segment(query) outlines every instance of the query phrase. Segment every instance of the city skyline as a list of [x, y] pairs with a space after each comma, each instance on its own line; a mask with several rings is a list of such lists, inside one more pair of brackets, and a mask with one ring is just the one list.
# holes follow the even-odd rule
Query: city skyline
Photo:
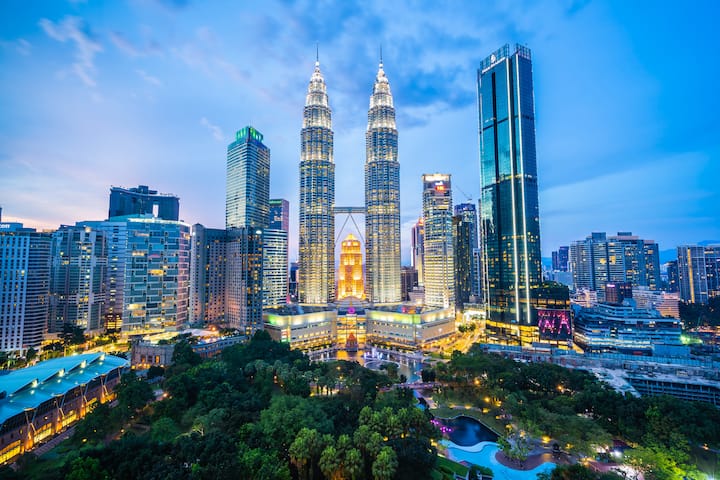
[[[711, 209], [720, 201], [719, 166], [710, 162], [718, 152], [717, 96], [693, 97], [718, 68], [701, 50], [712, 41], [712, 15], [719, 7], [709, 2], [695, 4], [698, 9], [670, 9], [670, 5], [608, 5], [580, 2], [551, 2], [452, 9], [429, 3], [417, 7], [343, 4], [325, 11], [314, 5], [292, 4], [258, 13], [192, 3], [145, 1], [127, 4], [3, 4], [0, 57], [5, 73], [0, 81], [0, 100], [6, 107], [0, 119], [0, 155], [3, 219], [41, 228], [105, 218], [109, 186], [149, 185], [181, 197], [181, 219], [211, 227], [222, 227], [225, 147], [235, 131], [248, 123], [263, 132], [274, 159], [270, 195], [291, 200], [290, 260], [297, 259], [298, 140], [308, 76], [318, 46], [334, 117], [337, 205], [361, 205], [366, 109], [382, 42], [384, 67], [393, 84], [400, 140], [402, 264], [409, 264], [410, 229], [421, 212], [420, 174], [445, 170], [453, 175], [456, 203], [478, 200], [479, 183], [475, 72], [485, 55], [506, 43], [525, 43], [533, 50], [536, 106], [540, 115], [536, 122], [543, 256], [591, 231], [632, 231], [658, 241], [662, 250], [720, 237], [720, 221]], [[675, 61], [704, 75], [680, 75], [668, 65]], [[427, 138], [443, 137], [443, 153], [433, 151]], [[673, 41], [665, 38], [672, 27]]]

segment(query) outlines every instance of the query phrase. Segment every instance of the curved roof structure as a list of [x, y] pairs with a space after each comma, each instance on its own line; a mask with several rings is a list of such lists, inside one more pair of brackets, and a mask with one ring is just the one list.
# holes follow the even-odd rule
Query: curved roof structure
[[129, 360], [103, 353], [92, 353], [69, 356], [45, 361], [32, 366], [13, 371], [5, 375], [0, 375], [0, 425], [17, 414], [27, 410], [32, 410], [51, 398], [61, 396], [77, 386], [86, 384], [98, 377], [106, 375], [116, 369], [129, 366]]

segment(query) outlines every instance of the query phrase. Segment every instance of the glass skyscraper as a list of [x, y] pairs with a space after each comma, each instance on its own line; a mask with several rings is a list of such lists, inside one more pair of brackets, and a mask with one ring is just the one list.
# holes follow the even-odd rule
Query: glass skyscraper
[[236, 133], [236, 140], [228, 146], [227, 159], [226, 188], [226, 228], [246, 227], [263, 229], [267, 227], [269, 214], [270, 149], [263, 144], [263, 135], [251, 126], [247, 126]]
[[325, 82], [320, 69], [320, 65], [317, 61], [308, 88], [303, 117], [303, 127], [301, 131], [300, 189], [299, 208], [299, 278], [298, 294], [300, 303], [321, 304], [332, 302], [335, 298], [335, 218], [334, 214], [335, 200], [335, 166], [333, 158], [333, 135], [330, 110]]
[[454, 276], [454, 249], [453, 241], [451, 177], [447, 174], [427, 174], [422, 176], [423, 186], [424, 249], [424, 271], [425, 305], [432, 307], [448, 308], [454, 305], [454, 293], [455, 289]]
[[366, 293], [370, 301], [377, 304], [401, 302], [400, 211], [400, 181], [398, 156], [398, 134], [395, 121], [395, 112], [390, 86], [381, 61], [379, 67], [370, 102], [366, 135], [365, 191], [366, 281]]
[[520, 338], [537, 323], [531, 305], [531, 289], [541, 283], [541, 260], [534, 116], [534, 100], [531, 55], [529, 48], [518, 45], [513, 49], [507, 44], [486, 58], [478, 71], [481, 194], [480, 223], [481, 250], [483, 257], [483, 293], [487, 307], [487, 327], [492, 336], [511, 343], [520, 342]]
[[149, 214], [167, 220], [179, 220], [179, 197], [169, 194], [160, 194], [155, 190], [151, 190], [148, 186], [142, 185], [138, 185], [140, 186], [127, 189], [120, 187], [112, 187], [109, 199], [109, 218], [120, 216]]
[[190, 269], [190, 298], [189, 323], [194, 324], [208, 325], [215, 324], [221, 324], [225, 322], [227, 255], [227, 231], [223, 229], [215, 229], [207, 228], [200, 224], [195, 224], [192, 228], [191, 240], [192, 238]]

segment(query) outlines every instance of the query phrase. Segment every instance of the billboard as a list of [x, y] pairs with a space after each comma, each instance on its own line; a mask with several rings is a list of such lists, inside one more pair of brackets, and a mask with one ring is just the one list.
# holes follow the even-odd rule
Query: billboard
[[572, 330], [569, 310], [547, 309], [538, 309], [537, 312], [539, 336], [541, 340], [566, 340], [572, 338]]

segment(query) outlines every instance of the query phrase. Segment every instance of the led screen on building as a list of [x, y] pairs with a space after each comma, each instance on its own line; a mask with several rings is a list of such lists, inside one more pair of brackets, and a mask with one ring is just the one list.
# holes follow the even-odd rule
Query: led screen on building
[[570, 311], [566, 310], [546, 309], [537, 309], [539, 335], [541, 340], [566, 340], [572, 337], [572, 333], [570, 315]]

